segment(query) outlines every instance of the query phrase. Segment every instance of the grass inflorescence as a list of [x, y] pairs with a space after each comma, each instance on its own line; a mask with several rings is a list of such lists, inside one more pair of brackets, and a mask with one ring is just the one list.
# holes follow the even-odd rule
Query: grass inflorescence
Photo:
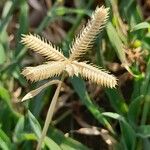
[[107, 0], [103, 1], [103, 7], [101, 7], [102, 2], [92, 0], [82, 1], [76, 0], [70, 1], [58, 0], [54, 1], [48, 0], [41, 1], [11, 0], [2, 1], [0, 3], [1, 12], [0, 27], [0, 122], [0, 149], [6, 150], [13, 149], [50, 149], [58, 150], [75, 149], [85, 150], [92, 149], [96, 150], [100, 148], [103, 150], [110, 149], [121, 150], [119, 149], [132, 150], [148, 150], [150, 143], [149, 139], [150, 135], [150, 127], [149, 123], [150, 111], [150, 60], [149, 56], [150, 46], [149, 42], [150, 38], [149, 5], [148, 1], [136, 0], [117, 1]]

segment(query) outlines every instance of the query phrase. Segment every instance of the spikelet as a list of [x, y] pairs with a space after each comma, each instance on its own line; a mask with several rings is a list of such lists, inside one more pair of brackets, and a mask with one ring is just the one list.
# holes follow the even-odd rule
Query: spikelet
[[69, 59], [71, 60], [75, 60], [79, 59], [80, 56], [90, 49], [96, 37], [99, 33], [103, 27], [107, 19], [108, 15], [108, 9], [103, 7], [103, 5], [101, 8], [97, 7], [91, 18], [91, 21], [90, 19], [86, 26], [77, 37], [75, 40], [75, 41], [71, 49], [71, 54]]
[[40, 37], [36, 35], [37, 36], [34, 36], [31, 34], [27, 35], [23, 35], [22, 38], [21, 42], [27, 46], [29, 48], [45, 57], [49, 60], [54, 60], [61, 61], [65, 60], [65, 58], [62, 53], [57, 50], [50, 42], [48, 42], [44, 39], [40, 40], [42, 39]]
[[60, 62], [56, 61], [58, 62], [49, 62], [46, 64], [41, 65], [34, 67], [27, 67], [23, 70], [22, 74], [29, 80], [32, 81], [36, 81], [46, 79], [51, 77], [58, 76], [62, 73], [65, 68], [65, 63], [64, 61]]
[[114, 88], [117, 84], [117, 79], [112, 75], [108, 74], [108, 72], [105, 72], [103, 69], [103, 71], [93, 66], [87, 64], [83, 62], [75, 62], [74, 60], [74, 64], [78, 67], [78, 74], [82, 75], [80, 76], [84, 78], [85, 78], [85, 79], [97, 84], [100, 85], [111, 88]]

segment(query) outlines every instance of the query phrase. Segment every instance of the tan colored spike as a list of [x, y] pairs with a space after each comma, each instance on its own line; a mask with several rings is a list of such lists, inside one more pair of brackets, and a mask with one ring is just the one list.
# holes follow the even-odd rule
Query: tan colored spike
[[51, 43], [44, 39], [40, 40], [42, 39], [40, 37], [36, 35], [37, 36], [34, 36], [31, 34], [27, 35], [23, 35], [22, 38], [21, 42], [27, 46], [29, 48], [45, 57], [49, 60], [51, 60], [62, 61], [66, 59], [61, 52], [56, 49], [56, 47], [54, 47]]
[[105, 70], [102, 71], [99, 69], [93, 66], [87, 64], [83, 62], [75, 62], [74, 60], [74, 64], [78, 67], [78, 74], [82, 75], [80, 76], [92, 82], [106, 87], [113, 88], [117, 85], [117, 81], [116, 77], [115, 77], [107, 72], [103, 71]]
[[75, 41], [72, 46], [71, 50], [71, 54], [69, 59], [71, 60], [75, 60], [80, 59], [78, 58], [82, 56], [81, 55], [85, 53], [91, 48], [94, 41], [96, 37], [104, 26], [104, 25], [106, 22], [108, 15], [108, 9], [103, 7], [103, 6], [101, 7], [97, 7], [91, 18], [91, 21], [90, 19], [86, 26], [76, 38]]
[[46, 64], [41, 65], [34, 67], [27, 67], [23, 70], [22, 74], [29, 80], [32, 81], [36, 81], [46, 79], [54, 76], [58, 76], [62, 73], [65, 68], [65, 63], [64, 61], [62, 62], [49, 62]]

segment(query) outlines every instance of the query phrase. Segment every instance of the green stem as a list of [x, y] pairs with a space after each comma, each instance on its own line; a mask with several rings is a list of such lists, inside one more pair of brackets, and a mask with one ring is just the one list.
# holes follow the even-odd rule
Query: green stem
[[150, 97], [148, 96], [146, 96], [145, 99], [144, 104], [142, 117], [141, 121], [141, 125], [144, 125], [146, 122], [149, 111], [150, 107]]
[[[84, 14], [82, 13], [80, 14], [78, 14], [77, 18], [75, 23], [69, 31], [67, 36], [67, 40], [70, 39], [72, 39], [74, 37], [74, 33], [77, 28], [79, 25], [81, 21], [85, 14], [84, 12]], [[92, 0], [89, 0], [88, 4], [86, 6], [85, 11], [87, 8], [88, 10], [90, 6], [91, 6], [93, 2]]]
[[10, 17], [13, 12], [15, 8], [17, 3], [18, 3], [18, 0], [14, 0], [11, 5], [11, 7], [10, 7], [8, 12], [6, 16], [5, 15], [5, 19], [4, 17], [0, 25], [0, 33], [3, 31], [6, 25], [7, 23], [8, 25], [8, 22], [10, 18]]
[[46, 119], [42, 133], [40, 138], [38, 142], [38, 144], [36, 150], [41, 150], [42, 144], [46, 135], [46, 134], [48, 130], [48, 128], [50, 124], [51, 123], [55, 108], [59, 95], [62, 84], [62, 82], [64, 79], [64, 75], [62, 75], [61, 81], [59, 83], [56, 90], [50, 105], [49, 108], [46, 118]]
[[36, 30], [36, 32], [37, 34], [42, 32], [43, 29], [47, 26], [48, 26], [49, 23], [57, 17], [55, 16], [54, 12], [56, 8], [59, 4], [59, 1], [56, 1], [53, 6], [53, 7], [48, 10], [47, 15], [42, 21]]
[[144, 99], [144, 103], [142, 116], [141, 121], [141, 125], [144, 125], [146, 123], [149, 111], [150, 105], [150, 95], [149, 97], [150, 89], [150, 85], [149, 87], [150, 81], [150, 70], [149, 72], [150, 68], [150, 60], [149, 58], [147, 65], [147, 69], [145, 77], [145, 79], [142, 84], [141, 89], [141, 94], [145, 95]]

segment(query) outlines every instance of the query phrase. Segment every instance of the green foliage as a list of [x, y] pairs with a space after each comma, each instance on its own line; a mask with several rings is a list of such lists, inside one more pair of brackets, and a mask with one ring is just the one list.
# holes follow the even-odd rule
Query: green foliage
[[[120, 72], [114, 71], [114, 74], [118, 75], [119, 86], [115, 89], [104, 89], [98, 93], [96, 99], [104, 95], [104, 99], [109, 106], [109, 110], [99, 104], [92, 96], [88, 87], [83, 80], [74, 77], [69, 79], [66, 84], [71, 85], [70, 87], [74, 90], [78, 97], [80, 104], [84, 105], [86, 109], [92, 117], [91, 126], [96, 126], [93, 122], [109, 131], [109, 134], [117, 141], [112, 147], [117, 149], [132, 150], [148, 150], [150, 146], [150, 127], [149, 123], [150, 113], [150, 60], [149, 56], [150, 50], [150, 22], [146, 21], [142, 15], [142, 12], [138, 3], [134, 0], [123, 0], [119, 1], [115, 0], [105, 0], [106, 6], [110, 7], [110, 17], [104, 33], [96, 40], [96, 46], [93, 47], [93, 51], [89, 53], [91, 57], [90, 59], [107, 68], [109, 63], [113, 66], [113, 62], [123, 66], [129, 71], [124, 70]], [[59, 0], [55, 1], [51, 8], [48, 8], [47, 12], [40, 22], [36, 27], [31, 27], [30, 22], [30, 7], [26, 0], [8, 0], [1, 3], [0, 1], [0, 8], [3, 8], [1, 13], [0, 24], [0, 149], [4, 150], [19, 149], [27, 150], [28, 149], [35, 149], [38, 140], [42, 131], [46, 110], [54, 91], [54, 87], [51, 87], [44, 90], [32, 100], [24, 103], [15, 103], [29, 91], [39, 85], [39, 83], [35, 83], [30, 86], [21, 74], [22, 68], [29, 64], [38, 63], [32, 61], [33, 58], [32, 54], [28, 53], [26, 48], [20, 43], [21, 34], [24, 34], [30, 32], [41, 34], [46, 33], [48, 27], [53, 23], [55, 27], [55, 21], [61, 21], [67, 24], [65, 28], [65, 38], [61, 42], [57, 42], [59, 46], [61, 46], [65, 55], [68, 55], [70, 41], [72, 41], [76, 33], [81, 26], [82, 22], [86, 17], [90, 16], [92, 11], [95, 6], [94, 0], [82, 1], [77, 0], [75, 5], [72, 7], [65, 6]], [[43, 149], [60, 150], [77, 150], [75, 149], [88, 150], [87, 146], [84, 145], [77, 141], [78, 139], [74, 138], [74, 133], [70, 133], [70, 137], [66, 137], [59, 127], [54, 127], [51, 125], [43, 145]], [[142, 64], [138, 59], [133, 62], [130, 62], [125, 50], [135, 50], [139, 47], [143, 53], [142, 58]], [[67, 116], [63, 117], [62, 113], [58, 113], [59, 115], [55, 119], [63, 118], [58, 122], [65, 124], [67, 124], [66, 120]], [[130, 83], [129, 86], [122, 78], [124, 75]], [[19, 94], [19, 88], [23, 91]], [[96, 53], [97, 59], [95, 59], [95, 51]], [[69, 130], [75, 130], [73, 127]], [[18, 92], [19, 98], [16, 95]], [[15, 21], [15, 27], [13, 26]]]

